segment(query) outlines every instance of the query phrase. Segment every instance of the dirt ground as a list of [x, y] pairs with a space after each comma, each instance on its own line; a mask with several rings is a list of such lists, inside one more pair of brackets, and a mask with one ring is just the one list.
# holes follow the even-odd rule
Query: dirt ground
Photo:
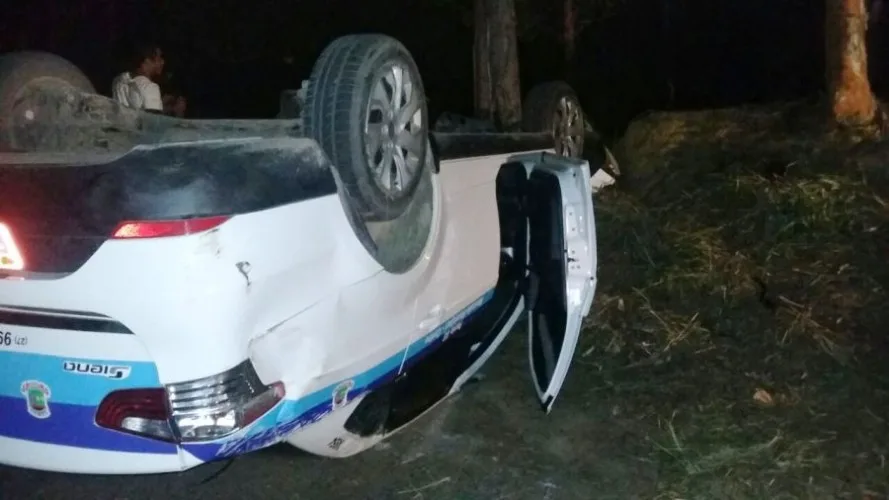
[[537, 408], [529, 378], [523, 337], [515, 334], [486, 368], [486, 377], [380, 447], [350, 459], [335, 461], [308, 457], [284, 446], [237, 459], [226, 468], [214, 465], [179, 475], [127, 478], [69, 476], [0, 468], [0, 498], [149, 498], [596, 499], [889, 499], [889, 378], [884, 362], [889, 351], [887, 292], [889, 285], [889, 143], [820, 129], [811, 105], [795, 104], [779, 108], [712, 111], [648, 116], [634, 123], [617, 151], [627, 176], [622, 188], [607, 190], [597, 197], [600, 268], [598, 296], [565, 387], [549, 417]]

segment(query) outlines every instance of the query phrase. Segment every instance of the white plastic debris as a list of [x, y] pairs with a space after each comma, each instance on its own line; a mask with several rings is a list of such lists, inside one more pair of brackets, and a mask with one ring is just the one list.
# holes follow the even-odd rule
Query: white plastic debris
[[599, 169], [591, 176], [590, 181], [592, 191], [594, 194], [603, 188], [611, 185], [615, 183], [616, 179], [602, 169]]
[[617, 162], [610, 150], [606, 146], [605, 150], [607, 171], [602, 168], [598, 169], [590, 178], [591, 189], [594, 194], [603, 188], [612, 185], [616, 182], [615, 178], [609, 171], [614, 173], [614, 175], [620, 176], [620, 170]]

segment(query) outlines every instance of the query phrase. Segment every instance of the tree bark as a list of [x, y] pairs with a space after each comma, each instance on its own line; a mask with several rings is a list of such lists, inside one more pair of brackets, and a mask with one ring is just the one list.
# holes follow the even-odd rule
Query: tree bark
[[491, 27], [492, 23], [488, 14], [487, 0], [474, 0], [474, 38], [473, 53], [474, 75], [474, 113], [476, 118], [493, 121], [494, 115], [493, 81], [491, 71]]
[[684, 8], [682, 4], [674, 5], [674, 0], [661, 0], [661, 62], [660, 66], [666, 89], [666, 105], [667, 109], [673, 109], [675, 102], [676, 84], [675, 86], [676, 64], [676, 47], [679, 42], [676, 36], [675, 21], [675, 11], [680, 11]]
[[567, 81], [572, 82], [573, 80], [576, 50], [577, 24], [578, 11], [575, 5], [575, 0], [563, 0], [563, 22], [562, 35], [564, 66], [563, 70]]
[[826, 36], [825, 44], [827, 88], [831, 102], [832, 117], [837, 124], [845, 126], [863, 126], [874, 122], [877, 107], [868, 78], [866, 45], [867, 13], [864, 0], [825, 0], [826, 4], [825, 32]]
[[516, 13], [514, 0], [487, 0], [487, 5], [489, 9], [488, 18], [491, 22], [491, 66], [494, 85], [494, 95], [497, 123], [503, 131], [516, 131], [521, 129], [521, 92], [519, 72]]

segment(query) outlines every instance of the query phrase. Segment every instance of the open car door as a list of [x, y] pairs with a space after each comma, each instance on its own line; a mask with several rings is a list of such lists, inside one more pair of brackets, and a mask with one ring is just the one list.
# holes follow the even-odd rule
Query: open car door
[[536, 155], [534, 160], [523, 159], [529, 174], [527, 208], [529, 231], [528, 266], [526, 308], [529, 336], [529, 356], [533, 382], [544, 412], [550, 411], [568, 373], [579, 337], [584, 317], [589, 314], [596, 286], [597, 253], [594, 216], [589, 167], [586, 161], [544, 153]]

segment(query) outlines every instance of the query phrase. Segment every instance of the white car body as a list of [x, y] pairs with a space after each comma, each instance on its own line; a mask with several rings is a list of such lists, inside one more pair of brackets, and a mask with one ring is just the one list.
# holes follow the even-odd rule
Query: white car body
[[[344, 424], [371, 389], [403, 372], [419, 355], [437, 349], [490, 298], [497, 281], [501, 249], [495, 182], [502, 165], [514, 161], [557, 178], [562, 190], [568, 314], [564, 344], [548, 384], [537, 384], [537, 394], [547, 412], [565, 379], [583, 319], [589, 311], [595, 289], [596, 249], [589, 167], [586, 162], [532, 152], [444, 160], [434, 177], [434, 226], [420, 261], [404, 274], [387, 273], [358, 239], [338, 193], [256, 212], [239, 214], [207, 231], [174, 237], [106, 240], [77, 271], [63, 276], [24, 275], [13, 271], [0, 275], [0, 464], [72, 473], [128, 474], [179, 471], [251, 451], [283, 441], [314, 454], [341, 458], [376, 445], [390, 431], [362, 437], [344, 430]], [[97, 406], [111, 391], [136, 388], [164, 389], [170, 398], [187, 383], [220, 374], [248, 360], [263, 383], [283, 387], [283, 399], [246, 427], [214, 440], [170, 442], [102, 427], [96, 423]], [[485, 352], [455, 379], [448, 393], [456, 392], [490, 356], [524, 313], [519, 306]], [[303, 148], [306, 139], [276, 140], [277, 148]], [[110, 323], [124, 325], [131, 333], [102, 332]], [[175, 148], [181, 145], [169, 144], [149, 148]]]

